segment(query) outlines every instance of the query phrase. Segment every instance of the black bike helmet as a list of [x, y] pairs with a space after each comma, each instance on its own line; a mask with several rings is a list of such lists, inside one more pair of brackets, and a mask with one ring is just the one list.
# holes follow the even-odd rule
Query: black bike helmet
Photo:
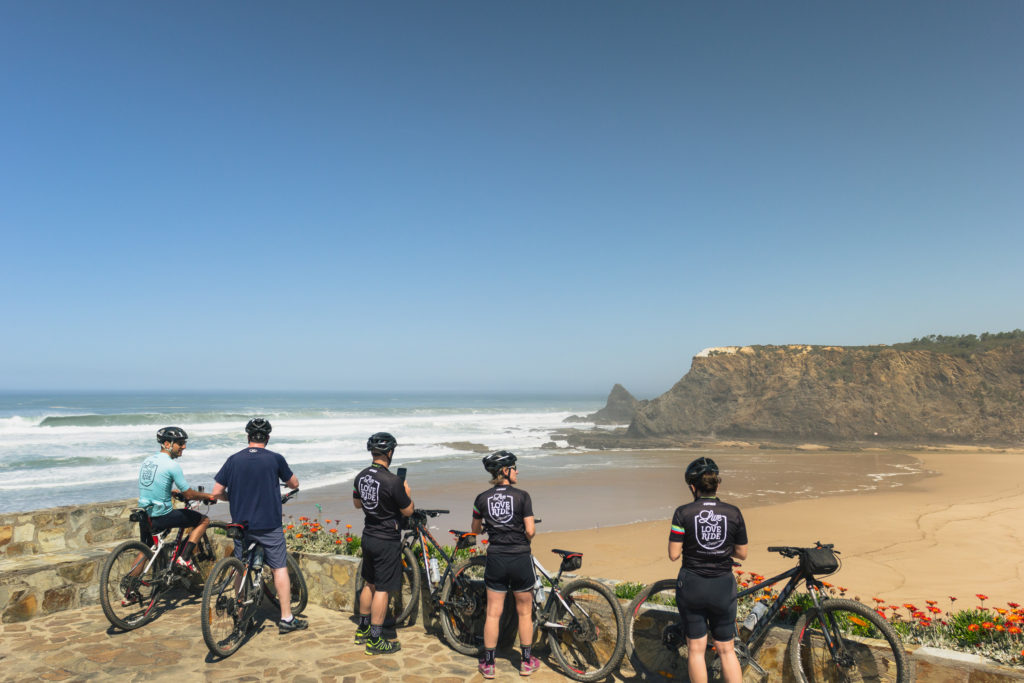
[[509, 451], [503, 450], [486, 455], [482, 460], [485, 470], [493, 476], [497, 476], [504, 468], [516, 465], [517, 457]]
[[712, 459], [705, 457], [701, 457], [691, 462], [686, 469], [685, 476], [686, 484], [695, 485], [705, 473], [711, 473], [718, 474], [719, 470], [718, 466]]
[[181, 428], [173, 426], [170, 426], [159, 429], [156, 435], [157, 442], [161, 445], [166, 442], [185, 442], [188, 438], [187, 433]]
[[384, 432], [379, 432], [370, 436], [367, 442], [367, 450], [376, 455], [385, 455], [393, 450], [397, 445], [397, 441], [390, 433]]
[[272, 430], [270, 422], [264, 418], [253, 418], [246, 425], [245, 430], [251, 443], [266, 443]]

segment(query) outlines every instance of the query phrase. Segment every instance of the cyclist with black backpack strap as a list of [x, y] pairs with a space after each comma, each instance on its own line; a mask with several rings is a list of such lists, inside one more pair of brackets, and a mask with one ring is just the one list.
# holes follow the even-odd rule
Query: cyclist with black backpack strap
[[682, 558], [682, 565], [677, 578], [676, 599], [687, 640], [689, 680], [695, 683], [707, 683], [705, 654], [709, 627], [722, 663], [722, 670], [726, 683], [741, 683], [742, 672], [734, 646], [737, 599], [736, 581], [732, 570], [734, 558], [742, 560], [747, 557], [747, 534], [744, 519], [738, 507], [721, 501], [715, 496], [721, 481], [717, 464], [711, 458], [703, 457], [691, 462], [685, 471], [685, 480], [694, 498], [693, 502], [678, 507], [673, 515], [668, 547], [668, 557], [673, 562]]

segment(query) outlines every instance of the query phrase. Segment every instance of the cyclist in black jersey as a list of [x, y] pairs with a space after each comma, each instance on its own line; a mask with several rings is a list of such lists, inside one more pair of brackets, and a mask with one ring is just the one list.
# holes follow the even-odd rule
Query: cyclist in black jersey
[[721, 481], [717, 464], [710, 458], [702, 457], [690, 463], [684, 478], [694, 497], [693, 502], [677, 508], [673, 516], [668, 547], [670, 561], [683, 560], [677, 579], [676, 599], [687, 639], [689, 680], [695, 683], [707, 683], [705, 655], [709, 627], [722, 663], [722, 671], [726, 683], [741, 683], [742, 672], [734, 647], [737, 594], [735, 579], [732, 572], [732, 558], [744, 560], [747, 556], [747, 534], [742, 514], [737, 507], [721, 501], [715, 496]]
[[389, 654], [399, 651], [401, 646], [397, 640], [389, 641], [382, 634], [390, 593], [400, 589], [402, 577], [401, 554], [401, 536], [402, 520], [415, 512], [409, 485], [389, 470], [397, 442], [391, 434], [379, 431], [368, 438], [367, 449], [372, 453], [373, 463], [355, 476], [353, 488], [353, 505], [364, 512], [365, 520], [361, 546], [363, 551], [362, 574], [365, 584], [359, 596], [359, 623], [355, 635], [355, 644], [365, 644], [366, 655]]
[[472, 517], [472, 531], [478, 534], [484, 531], [488, 532], [489, 540], [484, 580], [486, 588], [487, 602], [484, 632], [484, 652], [478, 669], [485, 678], [495, 678], [495, 651], [498, 641], [500, 621], [507, 592], [511, 590], [514, 595], [519, 626], [519, 635], [522, 651], [521, 676], [527, 676], [535, 672], [540, 666], [539, 660], [532, 655], [533, 626], [532, 621], [533, 597], [532, 593], [536, 581], [533, 565], [530, 543], [535, 534], [535, 522], [530, 495], [526, 492], [513, 486], [519, 482], [515, 455], [507, 451], [498, 451], [483, 458], [484, 467], [491, 476], [492, 487], [475, 497]]

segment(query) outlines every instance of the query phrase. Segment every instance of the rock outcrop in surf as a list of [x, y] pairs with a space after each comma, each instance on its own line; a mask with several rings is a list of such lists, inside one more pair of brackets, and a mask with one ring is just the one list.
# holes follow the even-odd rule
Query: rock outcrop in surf
[[562, 422], [569, 423], [575, 423], [586, 422], [601, 425], [627, 425], [632, 422], [639, 409], [647, 405], [650, 401], [637, 399], [620, 384], [615, 384], [608, 397], [605, 407], [589, 415], [583, 417], [574, 415], [568, 417]]

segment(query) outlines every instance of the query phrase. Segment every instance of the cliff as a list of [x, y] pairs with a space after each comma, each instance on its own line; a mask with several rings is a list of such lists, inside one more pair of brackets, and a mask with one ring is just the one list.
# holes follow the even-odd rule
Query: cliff
[[706, 350], [693, 359], [691, 369], [672, 389], [640, 409], [626, 432], [627, 438], [647, 441], [705, 436], [783, 440], [863, 441], [875, 439], [909, 442], [1004, 443], [1024, 439], [1024, 341], [1019, 341], [976, 353], [951, 353], [920, 349], [905, 350], [891, 347], [828, 347], [794, 346], [732, 347]]

